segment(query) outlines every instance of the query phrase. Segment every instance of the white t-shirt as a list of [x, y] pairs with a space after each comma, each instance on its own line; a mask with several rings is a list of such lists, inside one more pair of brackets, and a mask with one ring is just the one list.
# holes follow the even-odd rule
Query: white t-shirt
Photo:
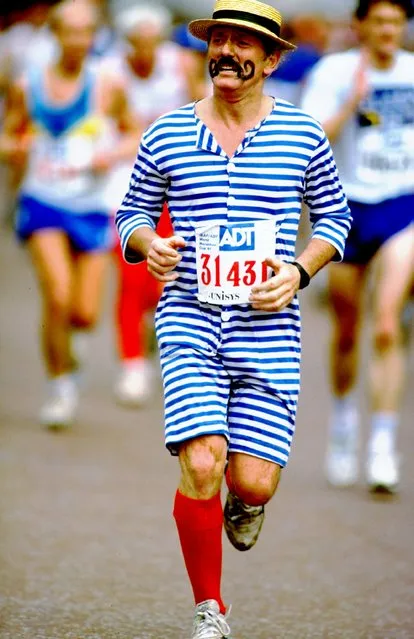
[[[333, 147], [334, 154], [342, 184], [349, 199], [365, 203], [375, 203], [404, 194], [414, 193], [414, 54], [402, 50], [397, 53], [394, 65], [388, 70], [368, 69], [369, 94], [361, 103], [355, 115], [348, 120]], [[361, 55], [360, 50], [355, 49], [326, 56], [310, 71], [302, 97], [302, 108], [323, 123], [336, 114], [351, 91]]]

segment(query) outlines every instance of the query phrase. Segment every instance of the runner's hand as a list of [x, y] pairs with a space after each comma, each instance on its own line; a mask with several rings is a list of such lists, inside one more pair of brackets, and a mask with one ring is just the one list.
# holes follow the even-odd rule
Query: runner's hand
[[250, 303], [255, 310], [259, 310], [273, 312], [279, 311], [286, 307], [293, 299], [299, 287], [300, 281], [300, 274], [298, 270], [295, 266], [275, 258], [266, 258], [266, 264], [273, 269], [274, 274], [271, 278], [259, 285], [253, 287], [250, 298]]
[[101, 174], [105, 174], [113, 167], [115, 163], [114, 156], [109, 152], [99, 152], [93, 157], [91, 165], [91, 171], [99, 175]]
[[369, 90], [369, 86], [367, 74], [368, 68], [368, 53], [362, 48], [359, 63], [356, 70], [353, 81], [353, 99], [357, 107], [367, 96]]
[[178, 274], [173, 271], [182, 258], [177, 249], [184, 248], [186, 244], [183, 238], [179, 236], [173, 236], [169, 238], [162, 238], [158, 237], [152, 241], [147, 256], [147, 266], [150, 273], [160, 282], [167, 282], [177, 280]]

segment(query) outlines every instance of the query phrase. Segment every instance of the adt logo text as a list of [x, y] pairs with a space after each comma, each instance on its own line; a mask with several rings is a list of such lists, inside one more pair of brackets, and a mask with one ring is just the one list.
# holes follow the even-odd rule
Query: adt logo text
[[253, 250], [255, 249], [255, 238], [254, 227], [220, 227], [220, 251], [230, 251]]

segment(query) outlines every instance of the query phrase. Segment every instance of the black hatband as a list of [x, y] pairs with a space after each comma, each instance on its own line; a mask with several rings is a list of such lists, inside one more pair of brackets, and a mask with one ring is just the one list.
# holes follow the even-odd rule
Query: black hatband
[[281, 28], [274, 20], [244, 11], [232, 10], [220, 10], [213, 13], [212, 19], [233, 20], [240, 20], [249, 22], [265, 28], [276, 36], [280, 36]]

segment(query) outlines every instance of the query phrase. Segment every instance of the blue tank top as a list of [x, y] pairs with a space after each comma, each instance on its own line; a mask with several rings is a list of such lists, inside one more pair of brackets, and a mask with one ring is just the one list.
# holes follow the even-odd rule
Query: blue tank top
[[70, 104], [57, 105], [48, 101], [46, 95], [44, 79], [44, 74], [40, 68], [32, 69], [29, 71], [29, 105], [30, 115], [35, 124], [39, 124], [47, 130], [52, 136], [57, 137], [63, 134], [78, 122], [85, 118], [91, 111], [91, 104], [93, 101], [94, 84], [94, 79], [89, 69], [85, 70], [83, 86], [80, 91]]
[[85, 69], [82, 85], [78, 93], [71, 102], [64, 104], [55, 104], [48, 99], [45, 88], [45, 69], [33, 68], [29, 70], [27, 98], [29, 111], [34, 129], [35, 139], [29, 161], [28, 171], [22, 186], [22, 193], [43, 202], [74, 213], [106, 211], [103, 193], [106, 176], [94, 174], [91, 170], [91, 160], [97, 151], [109, 148], [112, 129], [109, 118], [97, 110], [95, 100], [97, 74], [90, 68]]

